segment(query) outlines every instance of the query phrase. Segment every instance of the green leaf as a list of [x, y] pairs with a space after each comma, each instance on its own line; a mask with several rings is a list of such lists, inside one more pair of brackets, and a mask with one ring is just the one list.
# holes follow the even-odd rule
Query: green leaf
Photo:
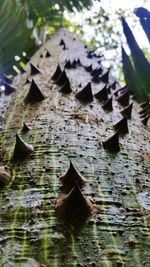
[[136, 8], [134, 12], [136, 15], [137, 16], [139, 17], [141, 25], [142, 25], [143, 29], [144, 30], [147, 37], [150, 43], [150, 13], [146, 8], [140, 7], [141, 8]]
[[[42, 36], [45, 36], [45, 32], [52, 33], [62, 25], [63, 16], [63, 12], [65, 8], [72, 12], [76, 10], [82, 10], [84, 7], [87, 8], [92, 4], [92, 0], [84, 0], [80, 1], [74, 0], [65, 0], [61, 1], [55, 0], [32, 0], [28, 1], [22, 0], [6, 0], [4, 1], [0, 0], [0, 26], [1, 24], [0, 33], [0, 38], [1, 42], [0, 49], [0, 64], [1, 72], [7, 72], [11, 70], [12, 66], [16, 63], [14, 59], [15, 55], [21, 56], [23, 51], [26, 51], [29, 57], [37, 48], [36, 43], [34, 39], [32, 34], [33, 30], [36, 31], [37, 39], [42, 42], [46, 40]], [[27, 19], [32, 21], [33, 25], [30, 29], [26, 26]], [[58, 4], [58, 6], [55, 5]]]
[[124, 33], [126, 37], [127, 42], [131, 51], [131, 56], [133, 60], [136, 77], [138, 77], [138, 81], [140, 85], [140, 90], [142, 90], [142, 94], [141, 92], [140, 94], [145, 97], [145, 94], [149, 95], [150, 93], [150, 65], [146, 58], [145, 57], [143, 52], [138, 45], [132, 32], [124, 18], [122, 18], [122, 24]]
[[148, 94], [147, 90], [146, 93], [143, 87], [141, 83], [140, 85], [140, 81], [137, 75], [134, 67], [129, 57], [123, 47], [122, 48], [122, 60], [123, 66], [124, 78], [127, 85], [129, 89], [131, 89], [137, 97], [137, 99], [141, 100], [142, 101], [148, 101]]

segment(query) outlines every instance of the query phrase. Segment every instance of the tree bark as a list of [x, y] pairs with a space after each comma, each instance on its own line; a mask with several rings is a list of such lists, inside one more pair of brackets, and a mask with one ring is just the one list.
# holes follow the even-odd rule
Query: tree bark
[[[113, 88], [109, 96], [113, 97], [113, 109], [110, 113], [104, 110], [100, 101], [94, 98], [90, 103], [84, 104], [74, 96], [90, 82], [93, 95], [106, 85], [102, 82], [97, 83], [91, 82], [91, 75], [83, 67], [92, 64], [93, 68], [100, 67], [97, 57], [87, 58], [87, 48], [65, 30], [60, 30], [31, 58], [30, 62], [39, 67], [40, 73], [30, 76], [30, 63], [25, 66], [26, 72], [14, 78], [13, 86], [18, 89], [8, 96], [2, 94], [0, 99], [1, 121], [0, 141], [1, 151], [1, 166], [7, 165], [10, 169], [12, 178], [8, 185], [1, 187], [0, 222], [0, 265], [5, 267], [14, 266], [54, 267], [65, 266], [86, 266], [109, 267], [121, 266], [148, 267], [150, 262], [150, 174], [150, 160], [149, 125], [145, 126], [141, 123], [138, 112], [140, 108], [138, 103], [134, 99], [132, 118], [128, 121], [129, 133], [119, 138], [120, 151], [112, 154], [103, 148], [102, 143], [114, 134], [113, 125], [123, 117], [120, 112], [123, 108], [116, 99]], [[86, 183], [82, 190], [83, 194], [90, 199], [96, 207], [97, 212], [89, 218], [89, 220], [80, 227], [65, 226], [57, 218], [55, 212], [55, 203], [61, 192], [61, 182], [59, 177], [68, 170], [70, 159], [77, 171], [86, 178]], [[58, 63], [63, 71], [66, 59], [72, 61], [79, 58], [83, 66], [65, 70], [69, 79], [72, 92], [66, 95], [59, 91], [61, 87], [55, 83], [51, 78], [55, 71]], [[25, 141], [34, 146], [34, 152], [22, 160], [12, 160], [16, 138], [16, 132]], [[34, 80], [45, 97], [43, 101], [36, 103], [25, 103], [24, 100], [28, 93], [31, 83], [25, 84], [27, 78]], [[26, 132], [22, 131], [23, 123], [27, 124], [32, 129]], [[66, 50], [60, 43], [62, 38], [65, 42]], [[45, 57], [47, 49], [50, 53], [51, 57]], [[130, 103], [133, 101], [130, 95]]]

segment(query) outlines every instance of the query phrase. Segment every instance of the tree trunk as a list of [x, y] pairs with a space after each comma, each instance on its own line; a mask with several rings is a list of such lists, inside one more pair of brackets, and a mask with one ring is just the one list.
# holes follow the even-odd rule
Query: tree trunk
[[[80, 97], [76, 97], [76, 93], [82, 90], [91, 80], [91, 74], [82, 66], [88, 66], [92, 63], [93, 68], [100, 67], [99, 58], [91, 56], [86, 47], [70, 34], [64, 30], [59, 30], [29, 61], [40, 68], [40, 73], [30, 76], [30, 63], [25, 66], [26, 72], [14, 78], [13, 86], [18, 89], [8, 96], [1, 94], [0, 108], [1, 112], [1, 130], [0, 134], [1, 156], [1, 166], [9, 166], [12, 180], [5, 186], [1, 188], [0, 223], [0, 266], [37, 267], [81, 266], [114, 267], [119, 266], [134, 267], [149, 266], [150, 260], [150, 177], [149, 128], [141, 123], [138, 112], [140, 108], [138, 103], [134, 100], [131, 120], [128, 120], [129, 133], [119, 136], [119, 143], [120, 151], [111, 153], [106, 149], [110, 149], [102, 143], [115, 133], [112, 126], [122, 118], [120, 111], [124, 109], [119, 102], [114, 94], [114, 89], [110, 89], [109, 97], [113, 94], [113, 110], [109, 112], [104, 109], [104, 103], [96, 99], [89, 99], [89, 103], [83, 104]], [[83, 194], [91, 200], [96, 208], [96, 212], [80, 227], [65, 225], [56, 217], [55, 208], [56, 202], [62, 191], [62, 186], [59, 177], [68, 170], [70, 159], [77, 171], [85, 177], [86, 182], [82, 190]], [[60, 90], [61, 86], [56, 84], [51, 78], [55, 71], [58, 63], [63, 71], [66, 59], [72, 61], [79, 58], [82, 64], [75, 63], [70, 69], [66, 68], [66, 73], [69, 78], [72, 92], [64, 95]], [[34, 151], [28, 156], [23, 159], [13, 158], [16, 139], [16, 134], [34, 147]], [[24, 100], [28, 93], [31, 83], [25, 83], [27, 78], [34, 80], [45, 97], [45, 99], [36, 103]], [[103, 87], [105, 83], [99, 81], [91, 83], [93, 96]], [[24, 122], [32, 129], [28, 131], [21, 131]], [[62, 37], [66, 45], [59, 45]], [[47, 49], [52, 56], [45, 57]], [[133, 101], [130, 95], [130, 103]]]

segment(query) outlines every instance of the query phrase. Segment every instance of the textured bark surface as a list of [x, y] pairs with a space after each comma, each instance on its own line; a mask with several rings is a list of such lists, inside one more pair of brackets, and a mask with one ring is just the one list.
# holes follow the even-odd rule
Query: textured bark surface
[[[63, 71], [66, 58], [72, 60], [79, 58], [82, 64], [87, 66], [92, 63], [94, 67], [99, 67], [98, 58], [87, 58], [87, 49], [77, 40], [65, 31], [61, 30], [54, 35], [51, 40], [34, 55], [31, 61], [34, 65], [38, 65], [41, 72], [33, 77], [35, 81], [46, 98], [38, 104], [32, 104], [24, 103], [24, 99], [29, 91], [30, 84], [24, 84], [30, 73], [30, 64], [26, 65], [24, 74], [17, 76], [13, 84], [18, 90], [9, 96], [1, 95], [0, 100], [1, 121], [0, 140], [1, 166], [5, 165], [9, 166], [12, 177], [11, 182], [6, 186], [1, 188], [0, 195], [0, 266], [9, 267], [40, 267], [83, 266], [112, 267], [122, 266], [129, 267], [148, 267], [150, 263], [150, 159], [149, 124], [146, 128], [140, 121], [138, 113], [140, 107], [134, 100], [132, 118], [128, 121], [129, 133], [120, 138], [120, 151], [114, 154], [108, 153], [98, 143], [104, 141], [114, 133], [112, 125], [119, 121], [122, 117], [120, 113], [122, 108], [113, 94], [113, 111], [106, 113], [99, 101], [94, 98], [93, 102], [84, 105], [74, 96], [91, 80], [91, 76], [81, 65], [74, 69], [65, 69], [69, 78], [72, 91], [69, 95], [64, 95], [59, 91], [60, 87], [50, 79], [59, 63]], [[73, 162], [74, 166], [86, 179], [86, 183], [82, 191], [86, 196], [92, 199], [97, 209], [97, 213], [93, 216], [79, 229], [64, 227], [55, 216], [55, 202], [60, 193], [61, 183], [59, 178], [69, 167], [69, 159]], [[24, 160], [19, 162], [12, 161], [16, 133], [34, 147], [34, 152]], [[97, 93], [105, 84], [92, 82], [92, 93]], [[32, 129], [24, 134], [21, 130], [24, 122]], [[63, 37], [67, 48], [65, 51], [59, 44]], [[52, 57], [40, 57], [42, 52], [44, 56], [47, 48]]]

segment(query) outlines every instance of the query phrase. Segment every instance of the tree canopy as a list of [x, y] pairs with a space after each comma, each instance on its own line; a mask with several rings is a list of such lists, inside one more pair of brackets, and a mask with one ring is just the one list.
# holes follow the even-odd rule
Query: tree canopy
[[28, 1], [22, 0], [0, 0], [0, 26], [1, 24], [0, 37], [1, 42], [0, 51], [0, 60], [1, 72], [8, 72], [14, 63], [14, 56], [16, 55], [20, 56], [24, 50], [28, 55], [32, 55], [39, 45], [46, 40], [46, 36], [48, 36], [54, 32], [57, 28], [62, 27], [62, 21], [63, 11], [66, 9], [71, 12], [79, 11], [85, 8], [89, 8], [93, 2], [90, 0], [79, 0], [81, 1], [71, 0], [73, 1], [67, 0], [62, 1], [56, 0], [57, 1], [51, 0], [32, 0]]
[[[126, 17], [134, 16], [132, 22], [133, 23], [132, 27], [136, 25], [138, 18], [149, 41], [150, 39], [150, 13], [146, 8], [142, 7], [136, 8], [133, 15], [133, 11], [120, 9], [114, 13], [108, 10], [103, 8], [100, 1], [84, 0], [77, 1], [75, 0], [57, 0], [53, 1], [47, 0], [32, 0], [28, 1], [22, 0], [0, 0], [0, 21], [1, 25], [0, 38], [1, 42], [0, 51], [0, 73], [9, 73], [12, 69], [12, 65], [17, 65], [18, 69], [22, 68], [29, 58], [36, 50], [36, 49], [48, 39], [54, 31], [64, 26], [71, 30], [83, 40], [85, 41], [89, 48], [103, 55], [107, 53], [109, 62], [105, 59], [104, 65], [106, 63], [107, 67], [112, 67], [114, 71], [120, 70], [122, 65], [121, 60], [121, 52], [122, 50], [123, 67], [126, 83], [131, 86], [138, 88], [135, 93], [143, 99], [146, 99], [149, 94], [149, 79], [147, 74], [149, 73], [149, 54], [146, 49], [146, 56], [139, 46], [127, 22]], [[72, 23], [71, 17], [75, 16], [79, 11], [82, 16], [82, 22]], [[126, 70], [127, 65], [132, 69], [133, 77], [133, 81], [130, 79], [132, 75], [126, 75], [130, 71]], [[99, 2], [94, 13], [91, 8], [95, 2]], [[132, 55], [126, 53], [127, 43]], [[92, 31], [92, 33], [87, 41], [85, 36], [88, 36], [88, 31]], [[123, 33], [126, 36], [126, 41], [122, 37]], [[66, 16], [70, 11], [73, 15]], [[121, 20], [123, 32], [119, 29], [121, 28]], [[144, 93], [140, 92], [141, 88]], [[89, 11], [84, 12], [85, 9]], [[15, 60], [18, 60], [17, 64]]]

